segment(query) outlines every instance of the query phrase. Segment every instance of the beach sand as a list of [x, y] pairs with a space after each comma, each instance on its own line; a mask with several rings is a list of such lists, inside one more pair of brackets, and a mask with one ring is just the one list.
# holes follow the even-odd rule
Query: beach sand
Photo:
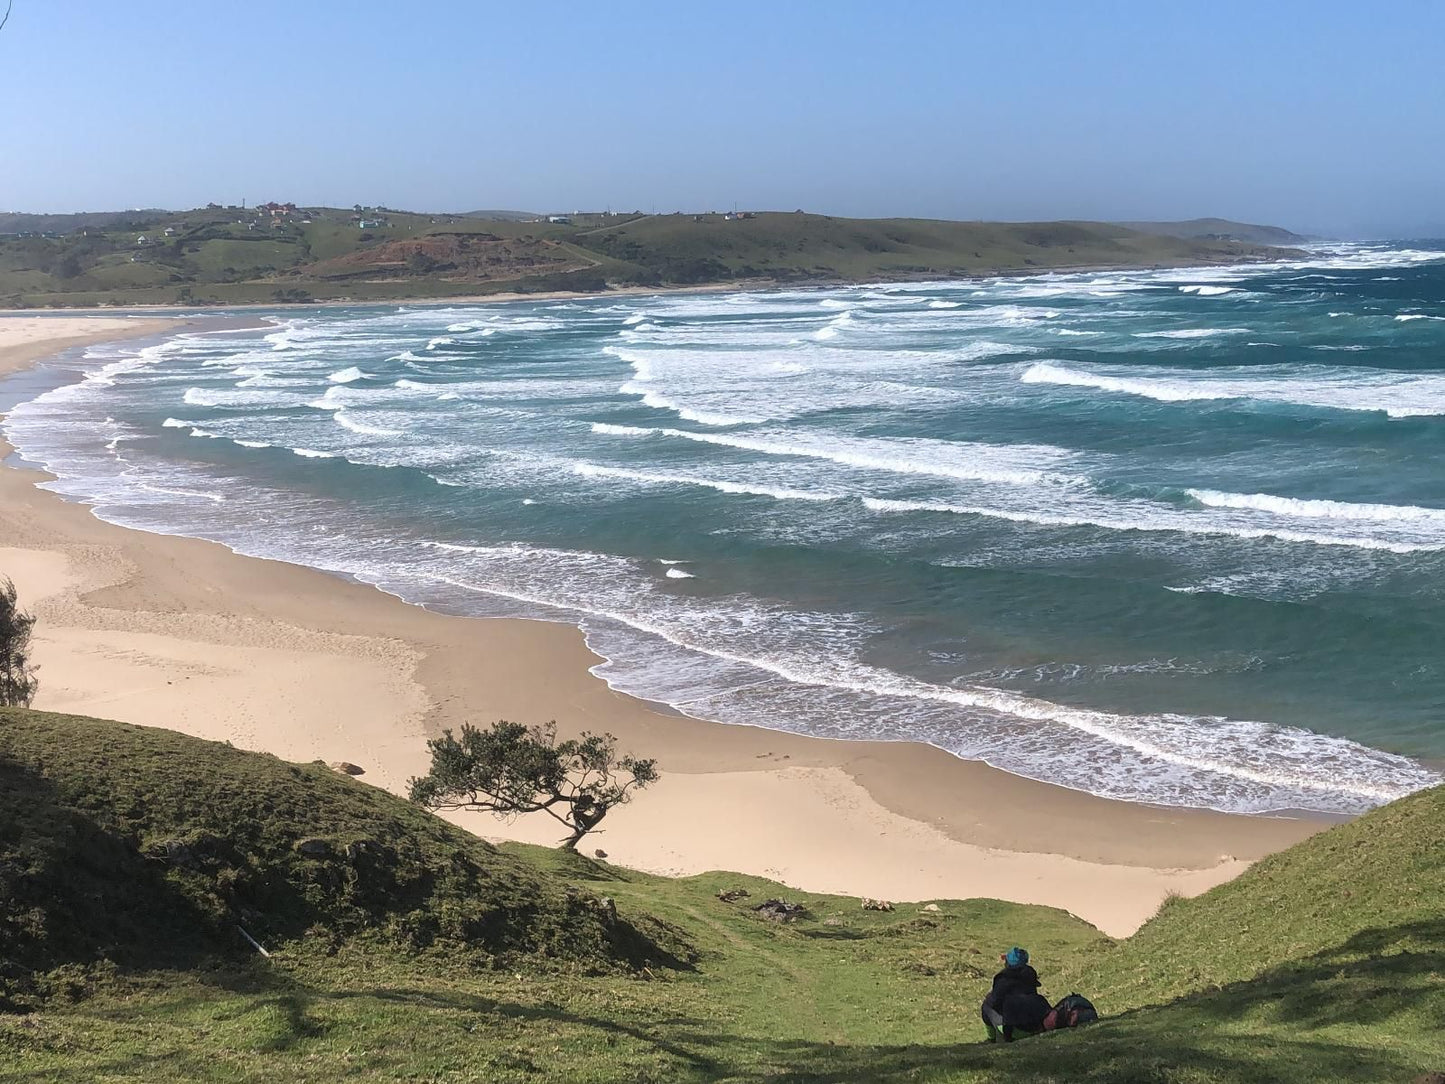
[[[299, 566], [242, 557], [215, 543], [121, 529], [35, 486], [47, 476], [11, 465], [0, 470], [0, 575], [11, 576], [38, 619], [33, 648], [42, 686], [34, 706], [169, 728], [294, 760], [351, 761], [366, 770], [362, 780], [402, 794], [408, 778], [426, 770], [426, 738], [465, 722], [557, 720], [560, 732], [611, 731], [625, 751], [658, 758], [662, 781], [613, 814], [582, 849], [604, 848], [614, 863], [674, 875], [724, 868], [771, 877], [803, 889], [908, 901], [985, 896], [1065, 908], [1118, 937], [1134, 931], [1170, 892], [1192, 895], [1231, 878], [1255, 861], [1326, 826], [1326, 821], [1246, 817], [1115, 802], [1017, 777], [916, 744], [832, 741], [688, 719], [611, 690], [588, 669], [598, 662], [575, 627], [550, 622], [456, 618], [413, 607], [372, 588]], [[169, 322], [106, 318], [0, 317], [0, 374], [28, 365], [50, 351], [123, 334], [156, 334]], [[552, 843], [562, 834], [554, 821], [456, 814], [450, 819], [485, 837]]]

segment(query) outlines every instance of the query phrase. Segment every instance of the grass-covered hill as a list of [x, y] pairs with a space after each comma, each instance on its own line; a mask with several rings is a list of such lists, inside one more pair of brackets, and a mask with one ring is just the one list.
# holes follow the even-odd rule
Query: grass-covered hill
[[[1445, 791], [1427, 792], [1314, 838], [1196, 900], [1170, 902], [1136, 937], [1116, 943], [1062, 911], [981, 900], [899, 905], [893, 912], [862, 911], [856, 899], [816, 895], [729, 873], [668, 880], [559, 852], [516, 846], [493, 849], [366, 785], [317, 766], [299, 766], [164, 732], [75, 717], [0, 711], [0, 963], [12, 1002], [0, 1016], [0, 1082], [169, 1081], [691, 1082], [722, 1081], [1238, 1084], [1407, 1081], [1445, 1066], [1445, 909], [1442, 879]], [[1106, 1018], [1096, 1026], [995, 1047], [983, 1045], [976, 1012], [1002, 947], [1026, 944], [1054, 998], [1076, 988], [1095, 999]], [[769, 922], [751, 907], [772, 895], [803, 904], [806, 913], [793, 923]], [[353, 860], [362, 840], [395, 858], [381, 871]], [[229, 929], [240, 920], [272, 953], [262, 959]], [[723, 889], [749, 893], [725, 903]]]
[[608, 906], [420, 810], [320, 765], [298, 765], [157, 729], [57, 715], [0, 711], [0, 1010], [25, 1008], [46, 985], [35, 976], [58, 971], [72, 974], [103, 961], [125, 968], [192, 967], [250, 952], [246, 934], [265, 945], [304, 940], [334, 949], [357, 939], [381, 951], [439, 955], [483, 969], [542, 959], [581, 970], [629, 969], [675, 961], [658, 940]]
[[1317, 239], [1276, 226], [1245, 223], [1219, 218], [1201, 218], [1183, 221], [1151, 221], [1127, 222], [1119, 224], [1135, 231], [1190, 240], [1227, 240], [1259, 245], [1290, 246], [1304, 244]]
[[1090, 222], [997, 223], [894, 219], [862, 220], [798, 213], [561, 216], [561, 220], [527, 220], [516, 214], [431, 215], [372, 208], [226, 208], [214, 206], [182, 212], [147, 211], [67, 216], [5, 216], [0, 219], [0, 308], [97, 305], [224, 304], [462, 296], [506, 291], [603, 290], [611, 286], [664, 286], [730, 283], [817, 283], [932, 278], [1070, 268], [1206, 264], [1273, 258], [1286, 253], [1252, 241], [1176, 236]]

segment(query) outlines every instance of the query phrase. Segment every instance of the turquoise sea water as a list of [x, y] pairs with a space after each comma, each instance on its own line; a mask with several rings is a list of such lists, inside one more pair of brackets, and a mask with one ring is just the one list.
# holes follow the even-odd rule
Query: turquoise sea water
[[15, 407], [4, 428], [23, 456], [56, 472], [54, 487], [118, 523], [221, 540], [235, 549], [347, 573], [412, 601], [459, 614], [540, 616], [582, 624], [614, 685], [701, 717], [839, 737], [920, 739], [1023, 775], [1115, 797], [1218, 809], [1358, 811], [1437, 779], [1419, 759], [1445, 757], [1445, 246], [1340, 246], [1296, 264], [797, 291], [626, 297], [476, 306], [331, 308], [281, 314], [265, 329], [91, 348], [70, 380]]

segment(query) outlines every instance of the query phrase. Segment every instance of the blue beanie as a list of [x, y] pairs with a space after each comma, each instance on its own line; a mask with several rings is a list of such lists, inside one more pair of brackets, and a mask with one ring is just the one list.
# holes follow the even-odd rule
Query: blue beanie
[[1028, 964], [1029, 959], [1029, 955], [1027, 951], [1019, 947], [1012, 947], [1006, 955], [1005, 962], [1008, 967], [1017, 967]]

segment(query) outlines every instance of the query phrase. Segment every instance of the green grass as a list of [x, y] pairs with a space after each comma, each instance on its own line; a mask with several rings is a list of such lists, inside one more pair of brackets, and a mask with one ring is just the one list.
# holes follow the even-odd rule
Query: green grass
[[[49, 886], [63, 910], [105, 891], [113, 875], [87, 851], [46, 844], [60, 824], [100, 826], [136, 861], [160, 835], [184, 831], [239, 837], [273, 877], [300, 888], [310, 926], [272, 930], [270, 960], [206, 934], [193, 959], [147, 958], [143, 938], [132, 958], [66, 962], [32, 977], [31, 1013], [0, 1015], [0, 1081], [178, 1081], [685, 1082], [724, 1081], [1234, 1084], [1406, 1081], [1445, 1064], [1438, 1023], [1445, 1015], [1445, 921], [1438, 840], [1445, 835], [1445, 791], [1428, 792], [1316, 837], [1196, 900], [1170, 902], [1135, 938], [1115, 943], [1063, 911], [975, 899], [865, 913], [854, 899], [799, 892], [764, 880], [719, 872], [681, 880], [648, 876], [562, 852], [512, 845], [494, 851], [383, 793], [332, 773], [156, 731], [69, 717], [6, 711], [0, 726], [0, 870], [13, 879], [17, 852], [48, 854], [60, 880]], [[360, 832], [401, 852], [412, 839], [419, 870], [460, 852], [492, 878], [470, 891], [516, 902], [537, 892], [545, 929], [567, 899], [613, 900], [619, 914], [672, 959], [619, 956], [593, 931], [564, 951], [494, 953], [416, 946], [388, 934], [388, 919], [356, 917], [354, 896], [337, 883], [306, 876], [292, 846], [300, 833], [343, 841]], [[1053, 997], [1078, 987], [1107, 1013], [1100, 1025], [998, 1047], [983, 1046], [976, 1012], [1002, 947], [1028, 945]], [[761, 919], [749, 906], [772, 894], [805, 904], [807, 917], [786, 926]], [[217, 901], [213, 886], [162, 875], [192, 900]], [[434, 891], [422, 911], [464, 907], [463, 894]], [[4, 974], [13, 975], [11, 924], [0, 926]], [[18, 910], [56, 913], [57, 903], [33, 894]], [[716, 898], [720, 888], [747, 888], [748, 898], [728, 904]], [[109, 921], [91, 911], [80, 929]], [[152, 921], [178, 922], [157, 906]]]

